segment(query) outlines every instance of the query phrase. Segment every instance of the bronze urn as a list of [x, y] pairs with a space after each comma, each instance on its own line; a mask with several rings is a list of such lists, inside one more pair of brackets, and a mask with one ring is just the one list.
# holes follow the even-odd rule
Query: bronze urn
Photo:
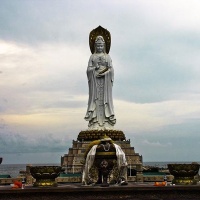
[[38, 187], [56, 187], [57, 185], [57, 181], [56, 183], [55, 178], [57, 178], [62, 170], [62, 167], [60, 166], [33, 166], [31, 167], [30, 168], [30, 172], [31, 174], [36, 180], [33, 185], [33, 186]]
[[174, 176], [174, 179], [172, 181], [173, 184], [182, 185], [193, 185], [197, 184], [197, 182], [194, 178], [195, 174], [196, 176], [199, 170], [199, 164], [197, 163], [192, 163], [190, 164], [168, 164], [168, 167], [170, 174]]

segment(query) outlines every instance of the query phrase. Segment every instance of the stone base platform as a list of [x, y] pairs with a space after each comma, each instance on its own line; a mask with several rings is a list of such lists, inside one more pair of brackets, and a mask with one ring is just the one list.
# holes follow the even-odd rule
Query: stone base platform
[[[73, 140], [72, 143], [72, 148], [69, 148], [69, 149], [68, 153], [61, 157], [61, 166], [65, 168], [65, 172], [68, 173], [81, 173], [82, 171], [83, 166], [82, 162], [85, 158], [84, 159], [84, 155], [88, 147], [88, 146], [92, 141], [100, 139], [101, 137], [106, 135], [110, 137], [115, 143], [121, 147], [125, 154], [128, 165], [128, 181], [144, 182], [143, 181], [142, 167], [143, 165], [142, 156], [135, 152], [135, 148], [131, 146], [131, 142], [130, 139], [127, 140], [123, 131], [117, 130], [87, 130], [85, 131], [81, 131], [78, 135], [77, 140]], [[136, 176], [134, 180], [132, 176]]]
[[113, 139], [112, 140], [116, 141], [117, 140], [122, 141], [126, 139], [125, 134], [124, 135], [123, 131], [117, 130], [88, 130], [84, 131], [81, 131], [78, 136], [77, 139], [77, 140], [81, 141], [85, 140], [86, 141], [91, 141], [101, 139], [101, 137], [105, 135], [106, 135]]
[[25, 199], [33, 200], [58, 200], [56, 199], [75, 200], [85, 199], [88, 200], [114, 200], [112, 199], [119, 200], [117, 199], [130, 200], [180, 200], [178, 199], [185, 200], [200, 200], [200, 185], [190, 186], [169, 186], [157, 187], [152, 184], [154, 183], [143, 184], [145, 183], [129, 183], [129, 186], [112, 186], [105, 188], [98, 186], [82, 186], [79, 184], [66, 184], [60, 185], [55, 188], [35, 188], [27, 185], [25, 189], [13, 189], [9, 186], [0, 186], [0, 200], [27, 200]]

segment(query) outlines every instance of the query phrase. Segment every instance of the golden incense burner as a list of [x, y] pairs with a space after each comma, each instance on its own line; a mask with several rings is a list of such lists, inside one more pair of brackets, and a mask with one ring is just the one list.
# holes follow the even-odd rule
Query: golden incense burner
[[57, 185], [55, 178], [57, 178], [62, 170], [62, 167], [60, 166], [33, 166], [31, 167], [30, 168], [30, 172], [34, 179], [35, 177], [36, 181], [37, 182], [34, 182], [33, 186], [38, 187], [56, 187]]

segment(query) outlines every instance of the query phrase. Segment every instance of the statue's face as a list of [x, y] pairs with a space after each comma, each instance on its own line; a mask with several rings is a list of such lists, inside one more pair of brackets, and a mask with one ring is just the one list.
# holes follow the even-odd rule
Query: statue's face
[[96, 46], [96, 52], [98, 53], [102, 53], [104, 50], [104, 44], [102, 43], [97, 43]]

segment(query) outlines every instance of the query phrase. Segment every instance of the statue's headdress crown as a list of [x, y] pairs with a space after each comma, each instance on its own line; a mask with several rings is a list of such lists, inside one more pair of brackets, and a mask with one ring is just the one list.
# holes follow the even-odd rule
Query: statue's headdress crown
[[95, 40], [95, 44], [105, 44], [104, 38], [101, 36], [97, 36]]
[[111, 44], [111, 36], [109, 31], [100, 26], [96, 27], [98, 28], [92, 30], [89, 35], [89, 42], [90, 48], [92, 55], [95, 51], [95, 43], [97, 42], [95, 42], [98, 36], [104, 37], [103, 38], [103, 40], [105, 44], [105, 50], [107, 54], [109, 53]]

